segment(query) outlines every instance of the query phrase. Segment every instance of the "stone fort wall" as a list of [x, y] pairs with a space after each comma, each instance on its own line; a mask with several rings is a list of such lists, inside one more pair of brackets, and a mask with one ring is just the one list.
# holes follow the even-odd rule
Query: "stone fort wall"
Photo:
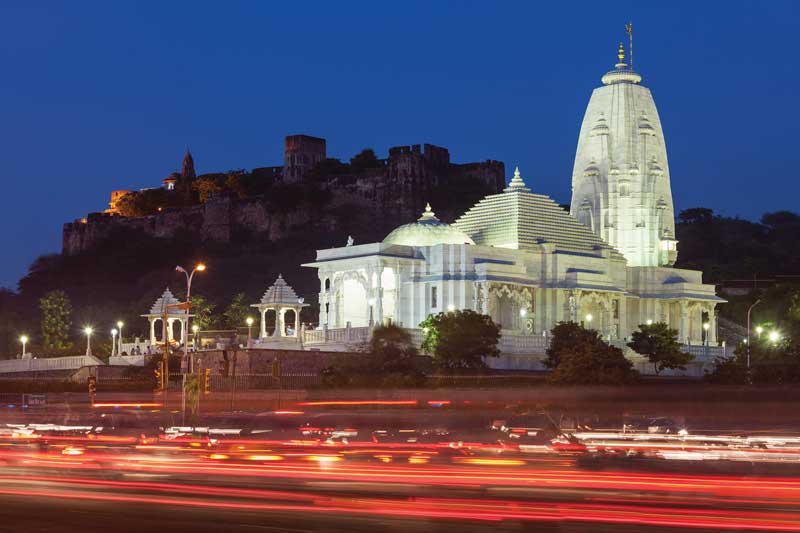
[[[384, 222], [392, 227], [417, 219], [431, 188], [445, 186], [461, 179], [476, 178], [483, 182], [490, 192], [500, 192], [505, 185], [505, 170], [502, 162], [490, 160], [463, 164], [452, 164], [448, 149], [426, 144], [390, 148], [388, 158], [380, 161], [381, 166], [357, 174], [329, 176], [321, 185], [331, 194], [331, 213], [315, 212], [303, 204], [293, 209], [272, 210], [264, 198], [240, 198], [225, 194], [213, 196], [203, 204], [184, 208], [171, 208], [146, 217], [125, 217], [109, 213], [95, 213], [63, 225], [62, 254], [72, 255], [91, 250], [111, 236], [116, 229], [123, 228], [154, 237], [171, 238], [183, 230], [205, 241], [228, 243], [239, 233], [260, 233], [273, 242], [289, 237], [292, 228], [302, 226], [318, 230], [334, 230], [342, 217], [342, 212], [357, 209], [360, 215]], [[292, 144], [292, 162], [301, 157], [296, 146]], [[319, 158], [319, 147], [314, 143], [314, 157]]]

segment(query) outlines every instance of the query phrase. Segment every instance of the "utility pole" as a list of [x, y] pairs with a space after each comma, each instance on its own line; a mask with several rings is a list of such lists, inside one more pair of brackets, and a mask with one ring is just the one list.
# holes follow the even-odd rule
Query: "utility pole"
[[751, 361], [750, 357], [751, 347], [751, 337], [750, 333], [751, 329], [751, 312], [760, 302], [761, 304], [761, 299], [757, 299], [749, 308], [747, 314], [747, 337], [746, 342], [747, 346], [746, 351], [747, 358], [746, 362], [747, 372], [747, 378], [748, 384], [751, 380]]
[[233, 351], [233, 356], [231, 379], [231, 387], [230, 406], [230, 410], [233, 411], [235, 401], [236, 387], [236, 375], [237, 355], [237, 351]]

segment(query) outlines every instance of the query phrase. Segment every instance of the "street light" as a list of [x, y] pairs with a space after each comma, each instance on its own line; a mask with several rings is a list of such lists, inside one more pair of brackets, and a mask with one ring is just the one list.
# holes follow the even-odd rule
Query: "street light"
[[[116, 328], [112, 329], [111, 328], [112, 344], [112, 350], [111, 354], [112, 358], [115, 354], [116, 338], [118, 331]], [[117, 350], [120, 354], [119, 350]]]
[[774, 330], [769, 333], [769, 340], [774, 344], [776, 343], [780, 340], [781, 336], [779, 332], [775, 330]]
[[585, 316], [585, 320], [589, 323], [591, 323], [593, 319], [593, 315], [589, 313]]
[[653, 320], [651, 319], [647, 319], [646, 321], [646, 325], [651, 325], [653, 324]]
[[116, 323], [119, 333], [118, 344], [117, 355], [119, 356], [123, 355], [122, 354], [123, 330], [124, 322], [120, 320]]
[[248, 349], [250, 348], [252, 339], [251, 330], [252, 332], [252, 326], [254, 322], [254, 320], [251, 316], [246, 318], [246, 322], [248, 329], [248, 341], [247, 345]]
[[21, 342], [22, 346], [22, 356], [23, 358], [26, 354], [26, 346], [29, 340], [28, 336], [24, 334], [20, 336], [19, 341]]
[[[747, 367], [748, 383], [750, 380], [750, 369], [751, 365], [750, 350], [751, 343], [750, 339], [751, 323], [751, 313], [752, 309], [758, 305], [762, 301], [758, 298], [749, 308], [747, 314], [747, 335], [746, 344], [747, 346], [746, 350], [747, 356]], [[756, 330], [759, 335], [763, 330], [760, 325]]]
[[[197, 272], [202, 272], [206, 270], [206, 265], [202, 263], [198, 263], [189, 273], [186, 269], [179, 265], [175, 267], [175, 271], [185, 273], [187, 284], [186, 299], [186, 303], [189, 304], [191, 295], [191, 286], [194, 274]], [[188, 342], [184, 342], [184, 360], [188, 360]], [[187, 308], [186, 313], [186, 320], [184, 328], [188, 328], [189, 324], [189, 320], [190, 308]], [[185, 367], [182, 363], [182, 369]]]
[[83, 331], [87, 338], [87, 341], [86, 356], [90, 356], [92, 355], [90, 342], [91, 336], [93, 332], [93, 328], [89, 326], [86, 326]]
[[[188, 335], [187, 330], [189, 325], [191, 285], [195, 272], [202, 272], [206, 270], [206, 266], [202, 263], [198, 263], [189, 273], [186, 269], [179, 265], [175, 267], [176, 272], [181, 272], [185, 274], [187, 283], [186, 300], [186, 320], [182, 327], [182, 330], [184, 354], [181, 366], [182, 380], [182, 418], [185, 422], [186, 381], [186, 373], [189, 361], [188, 344]], [[166, 349], [166, 337], [165, 335], [165, 351]]]
[[197, 351], [197, 335], [199, 331], [200, 327], [196, 324], [191, 327], [193, 334], [193, 347], [194, 351]]
[[709, 337], [708, 333], [710, 328], [710, 323], [708, 322], [704, 322], [702, 326], [702, 327], [704, 331], [704, 337], [705, 345], [708, 346], [709, 344]]

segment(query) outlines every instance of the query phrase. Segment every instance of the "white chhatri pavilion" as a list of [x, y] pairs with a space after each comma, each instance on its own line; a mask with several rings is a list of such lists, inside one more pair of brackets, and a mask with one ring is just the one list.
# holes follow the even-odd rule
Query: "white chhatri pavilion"
[[175, 340], [173, 326], [176, 321], [180, 323], [180, 336], [179, 340], [180, 344], [184, 344], [186, 339], [186, 327], [188, 318], [194, 317], [194, 315], [175, 308], [168, 308], [165, 306], [181, 303], [167, 287], [166, 289], [153, 305], [148, 313], [140, 316], [148, 319], [150, 328], [150, 346], [155, 346], [158, 342], [156, 334], [156, 323], [161, 321], [163, 329], [163, 323], [165, 315], [165, 308], [167, 311], [167, 322], [166, 326], [167, 334], [167, 338], [170, 342]]
[[[250, 304], [260, 311], [260, 331], [259, 340], [269, 339], [266, 329], [266, 322], [267, 312], [275, 311], [275, 328], [272, 338], [290, 337], [297, 338], [300, 330], [300, 312], [302, 308], [308, 306], [286, 282], [280, 273], [278, 278], [266, 291], [258, 304]], [[294, 327], [291, 333], [286, 332], [285, 316], [288, 311], [294, 312]]]

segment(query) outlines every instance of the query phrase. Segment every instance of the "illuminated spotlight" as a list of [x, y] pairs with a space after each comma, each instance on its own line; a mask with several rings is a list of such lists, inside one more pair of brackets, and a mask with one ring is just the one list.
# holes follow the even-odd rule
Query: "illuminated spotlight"
[[447, 308], [449, 313], [455, 311], [455, 305], [451, 304], [449, 304]]
[[757, 326], [755, 329], [756, 332], [759, 336], [762, 332], [763, 334], [764, 328], [761, 326]]
[[593, 319], [593, 315], [592, 314], [588, 314], [585, 316], [585, 320], [590, 323], [591, 323]]
[[527, 309], [523, 308], [521, 309], [520, 310], [520, 316], [524, 318], [525, 317], [526, 317], [528, 312]]
[[778, 342], [779, 341], [781, 337], [779, 332], [774, 330], [769, 333], [769, 340], [774, 343]]
[[651, 325], [653, 324], [653, 320], [651, 319], [647, 319], [646, 321], [646, 325]]

